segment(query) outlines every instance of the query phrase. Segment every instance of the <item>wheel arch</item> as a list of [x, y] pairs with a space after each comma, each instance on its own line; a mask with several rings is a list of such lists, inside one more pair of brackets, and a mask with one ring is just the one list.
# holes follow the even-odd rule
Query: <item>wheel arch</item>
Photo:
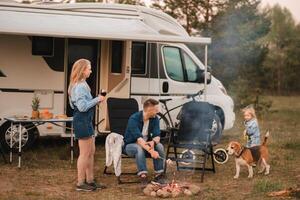
[[222, 125], [222, 129], [224, 130], [225, 122], [225, 116], [224, 112], [222, 108], [218, 106], [214, 106], [215, 108], [216, 113], [219, 117]]

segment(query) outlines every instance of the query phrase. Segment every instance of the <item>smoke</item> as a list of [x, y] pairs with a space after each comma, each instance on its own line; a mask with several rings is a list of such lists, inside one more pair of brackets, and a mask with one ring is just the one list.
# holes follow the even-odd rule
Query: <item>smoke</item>
[[[258, 6], [260, 1], [241, 1], [235, 4], [233, 3], [228, 3], [228, 7], [224, 10], [219, 12], [216, 17], [214, 17], [207, 29], [202, 31], [202, 35], [207, 36], [212, 38], [212, 44], [209, 46], [208, 63], [211, 67], [213, 71], [213, 75], [217, 78], [228, 88], [238, 77], [247, 78], [247, 76], [253, 75], [257, 77], [257, 73], [260, 73], [259, 69], [262, 63], [264, 56], [264, 48], [260, 42], [263, 37], [268, 33], [270, 24], [265, 15], [265, 14], [259, 11]], [[199, 45], [188, 45], [193, 52], [197, 55], [199, 59], [203, 61], [204, 55], [203, 47]]]
[[[178, 134], [177, 138], [178, 142], [186, 143], [191, 144], [204, 144], [211, 141], [209, 141], [211, 137], [212, 132], [211, 130], [215, 115], [214, 107], [210, 104], [206, 102], [192, 102], [185, 103], [182, 109], [180, 119], [180, 125]], [[213, 139], [218, 141], [222, 135], [219, 135]]]

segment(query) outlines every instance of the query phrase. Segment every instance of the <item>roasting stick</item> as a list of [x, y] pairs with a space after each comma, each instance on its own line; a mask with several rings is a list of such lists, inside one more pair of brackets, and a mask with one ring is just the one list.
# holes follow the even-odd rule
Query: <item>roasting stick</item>
[[[173, 166], [173, 161], [171, 159], [167, 159], [167, 161], [166, 159], [161, 157], [160, 155], [158, 158], [163, 160], [167, 162], [166, 163], [171, 166], [172, 164]], [[176, 171], [174, 169], [173, 173], [173, 177], [172, 181], [171, 186], [174, 187], [176, 175]]]
[[160, 155], [158, 158], [163, 160], [164, 161], [168, 162], [166, 163], [169, 165], [173, 165], [173, 161], [171, 159], [167, 159], [167, 161], [166, 159], [161, 157]]

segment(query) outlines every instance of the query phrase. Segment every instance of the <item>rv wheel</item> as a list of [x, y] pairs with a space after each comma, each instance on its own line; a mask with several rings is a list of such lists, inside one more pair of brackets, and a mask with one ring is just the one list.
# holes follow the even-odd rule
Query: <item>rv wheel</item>
[[[5, 122], [0, 128], [0, 141], [1, 145], [4, 149], [4, 150], [8, 152], [10, 148], [10, 143], [11, 141], [10, 136], [11, 132], [13, 135], [12, 137], [13, 151], [17, 152], [18, 151], [19, 143], [19, 136], [18, 132], [19, 128], [19, 124], [14, 124], [11, 128], [11, 124], [9, 122]], [[25, 150], [31, 147], [38, 136], [38, 131], [34, 124], [30, 123], [22, 123], [21, 125], [22, 135], [21, 140], [22, 150]]]

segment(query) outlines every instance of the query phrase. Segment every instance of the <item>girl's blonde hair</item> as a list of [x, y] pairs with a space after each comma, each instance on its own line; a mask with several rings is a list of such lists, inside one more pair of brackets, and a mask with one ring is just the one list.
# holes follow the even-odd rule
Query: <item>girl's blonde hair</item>
[[252, 105], [250, 105], [242, 109], [242, 112], [245, 113], [247, 112], [251, 114], [253, 118], [257, 119], [255, 118], [257, 118], [256, 115], [255, 110]]
[[91, 65], [90, 61], [86, 59], [79, 59], [73, 64], [71, 73], [70, 77], [70, 81], [68, 89], [68, 94], [71, 95], [71, 91], [74, 85], [79, 82], [84, 80], [85, 79], [84, 72], [85, 71], [87, 67]]

